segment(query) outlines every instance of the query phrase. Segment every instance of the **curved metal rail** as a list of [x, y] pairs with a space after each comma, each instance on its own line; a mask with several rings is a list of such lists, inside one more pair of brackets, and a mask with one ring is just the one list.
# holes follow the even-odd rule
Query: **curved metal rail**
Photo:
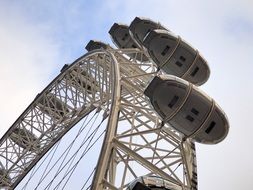
[[141, 50], [135, 49], [110, 49], [93, 51], [76, 60], [72, 65], [63, 68], [61, 74], [46, 87], [35, 99], [0, 140], [0, 160], [1, 164], [0, 187], [14, 188], [51, 147], [82, 118], [96, 108], [104, 109], [110, 114], [107, 126], [107, 131], [94, 177], [91, 189], [126, 189], [130, 182], [140, 176], [147, 175], [157, 175], [169, 181], [178, 189], [197, 189], [197, 179], [195, 145], [189, 140], [184, 140], [182, 136], [171, 128], [168, 124], [164, 124], [161, 119], [151, 106], [148, 99], [143, 93], [145, 89], [154, 76], [161, 74], [152, 62], [139, 60], [145, 54]]
[[0, 177], [0, 186], [7, 188], [14, 188], [30, 170], [55, 143], [81, 119], [90, 112], [99, 107], [108, 111], [111, 99], [113, 75], [111, 75], [113, 68], [113, 59], [109, 53], [101, 50], [89, 53], [75, 61], [71, 66], [65, 67], [62, 71], [35, 99], [15, 122], [0, 140], [0, 154], [1, 170], [5, 172]]

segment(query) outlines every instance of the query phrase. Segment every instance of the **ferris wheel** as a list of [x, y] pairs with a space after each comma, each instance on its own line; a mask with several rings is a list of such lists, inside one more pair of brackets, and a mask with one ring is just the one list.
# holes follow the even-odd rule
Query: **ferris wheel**
[[69, 65], [64, 65], [60, 73], [34, 100], [8, 130], [0, 140], [0, 189], [70, 189], [115, 190], [119, 189], [138, 190], [164, 189], [169, 190], [197, 190], [197, 169], [195, 143], [214, 144], [218, 143], [226, 137], [229, 127], [228, 121], [225, 114], [215, 101], [203, 92], [198, 87], [208, 80], [210, 72], [207, 62], [200, 53], [180, 37], [170, 31], [160, 24], [149, 19], [136, 17], [129, 26], [115, 23], [109, 32], [117, 49], [103, 42], [91, 40], [86, 47], [88, 52]]

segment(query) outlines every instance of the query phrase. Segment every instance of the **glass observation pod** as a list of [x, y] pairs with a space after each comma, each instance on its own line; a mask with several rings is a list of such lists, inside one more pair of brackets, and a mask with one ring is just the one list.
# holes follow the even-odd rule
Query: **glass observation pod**
[[145, 38], [143, 44], [147, 49], [150, 56], [157, 65], [158, 67], [162, 69], [165, 73], [174, 75], [184, 79], [196, 85], [201, 85], [207, 81], [210, 74], [210, 70], [206, 60], [199, 54], [199, 52], [186, 42], [179, 37], [168, 31], [164, 30], [156, 29], [158, 30], [153, 30], [148, 33]]
[[[135, 42], [131, 36], [129, 31], [129, 27], [126, 25], [122, 24], [114, 23], [110, 30], [109, 29], [109, 33], [111, 36], [112, 40], [117, 47], [120, 48], [124, 49], [127, 48], [136, 48], [141, 49], [141, 46], [140, 46]], [[148, 61], [148, 58], [144, 55], [137, 54], [137, 57], [136, 54], [128, 54], [129, 57], [135, 58], [140, 61]]]
[[87, 91], [87, 93], [91, 94], [100, 90], [99, 85], [96, 81], [94, 77], [90, 74], [85, 71], [86, 70], [82, 70], [78, 71], [77, 69], [79, 68], [75, 68], [71, 71], [70, 75], [70, 79], [74, 81], [72, 82], [77, 82], [79, 86]]
[[6, 169], [1, 168], [0, 171], [0, 189], [4, 188], [2, 189], [8, 189], [9, 185], [10, 183], [11, 185], [11, 180], [6, 170]]
[[144, 94], [148, 96], [154, 108], [161, 117], [163, 121], [168, 123], [174, 128], [178, 131], [185, 135], [186, 138], [190, 137], [196, 140], [197, 142], [207, 144], [214, 144], [218, 143], [224, 139], [227, 135], [229, 128], [228, 121], [225, 114], [220, 107], [216, 104], [214, 100], [205, 94], [192, 84], [184, 80], [174, 76], [170, 76], [166, 75], [166, 76], [155, 77], [146, 89]]
[[85, 48], [88, 52], [89, 51], [100, 49], [106, 49], [110, 48], [109, 44], [105, 44], [104, 42], [94, 40], [90, 40], [86, 46]]
[[35, 150], [40, 148], [40, 143], [39, 145], [38, 139], [35, 135], [28, 130], [24, 128], [15, 128], [11, 134], [10, 137], [11, 140], [19, 146], [23, 148], [24, 149], [28, 149], [32, 151], [36, 151]]
[[[78, 68], [75, 68], [70, 72], [68, 80], [70, 80], [70, 82], [73, 86], [74, 88], [78, 88], [78, 90], [83, 91], [87, 91], [88, 94], [92, 94], [94, 92], [98, 92], [100, 89], [98, 84], [92, 75], [87, 73], [86, 71], [80, 69], [80, 71], [78, 71]], [[104, 49], [109, 48], [109, 45], [104, 44], [103, 42], [95, 41], [92, 40], [87, 44], [86, 49], [89, 51], [97, 49]], [[62, 67], [61, 72], [64, 72], [69, 66], [70, 65], [66, 64]], [[79, 85], [76, 85], [77, 84]]]
[[144, 39], [147, 34], [151, 31], [155, 29], [160, 29], [169, 30], [167, 29], [159, 23], [157, 22], [155, 22], [147, 18], [140, 17], [136, 17], [132, 22], [129, 27], [130, 32], [133, 37], [137, 42], [138, 44], [142, 45]]
[[50, 117], [56, 120], [62, 119], [64, 116], [65, 115], [70, 112], [70, 111], [66, 104], [63, 102], [58, 98], [53, 95], [54, 94], [49, 93], [48, 95], [47, 93], [47, 97], [42, 97], [40, 101], [38, 102], [38, 106], [42, 112], [46, 114]]
[[127, 188], [127, 190], [163, 190], [180, 190], [181, 188], [181, 187], [174, 184], [160, 177], [154, 176], [143, 176], [136, 179], [132, 182], [131, 182]]

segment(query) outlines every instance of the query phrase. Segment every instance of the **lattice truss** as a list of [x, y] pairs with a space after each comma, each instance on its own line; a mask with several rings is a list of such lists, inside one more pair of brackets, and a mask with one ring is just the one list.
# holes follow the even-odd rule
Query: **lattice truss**
[[112, 89], [111, 85], [113, 79], [111, 63], [112, 61], [107, 54], [97, 52], [81, 58], [68, 68], [65, 68], [62, 72], [43, 92], [38, 95], [32, 103], [17, 120], [1, 140], [0, 151], [1, 174], [0, 187], [15, 187], [43, 155], [75, 124], [86, 115], [93, 110], [98, 108], [109, 111], [110, 97]]
[[14, 188], [51, 147], [72, 127], [85, 116], [96, 109], [103, 109], [109, 116], [105, 138], [92, 184], [91, 189], [125, 189], [130, 182], [140, 176], [147, 175], [156, 175], [168, 180], [174, 185], [175, 189], [197, 189], [197, 179], [195, 145], [189, 140], [184, 140], [180, 134], [175, 131], [167, 124], [163, 123], [150, 104], [148, 99], [143, 93], [145, 89], [154, 76], [161, 73], [151, 61], [139, 61], [144, 54], [143, 50], [131, 49], [117, 50], [109, 49], [90, 52], [77, 60], [71, 65], [63, 68], [60, 75], [42, 91], [2, 138], [0, 142], [0, 187]]
[[150, 62], [142, 63], [134, 59], [130, 60], [120, 56], [123, 53], [132, 57], [140, 57], [140, 52], [136, 52], [136, 56], [133, 56], [135, 50], [127, 50], [122, 52], [119, 50], [114, 53], [120, 67], [120, 95], [118, 103], [118, 114], [117, 112], [118, 120], [114, 136], [111, 140], [111, 144], [105, 149], [112, 148], [108, 160], [104, 157], [106, 161], [102, 164], [105, 168], [103, 177], [103, 169], [98, 168], [97, 173], [97, 178], [100, 174], [101, 178], [96, 181], [93, 187], [95, 189], [101, 189], [100, 183], [106, 189], [125, 189], [129, 183], [138, 177], [144, 175], [152, 175], [159, 176], [170, 181], [175, 185], [175, 189], [197, 189], [197, 180], [195, 146], [191, 141], [183, 141], [181, 136], [169, 126], [162, 122], [150, 104], [148, 99], [143, 93], [144, 90], [155, 75], [159, 74], [156, 67]]

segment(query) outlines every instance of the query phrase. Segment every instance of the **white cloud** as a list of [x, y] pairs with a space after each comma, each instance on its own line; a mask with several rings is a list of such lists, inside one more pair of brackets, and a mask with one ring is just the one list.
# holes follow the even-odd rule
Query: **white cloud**
[[[107, 0], [98, 4], [77, 3], [67, 7], [59, 3], [50, 6], [46, 3], [42, 6], [52, 16], [41, 23], [39, 19], [36, 24], [27, 17], [41, 14], [41, 18], [46, 17], [47, 12], [35, 11], [30, 15], [23, 12], [19, 9], [11, 9], [6, 6], [0, 6], [0, 85], [1, 89], [0, 100], [0, 119], [1, 123], [0, 130], [0, 135], [9, 127], [34, 98], [37, 93], [41, 91], [53, 76], [52, 74], [57, 66], [65, 64], [59, 57], [74, 50], [62, 47], [62, 43], [68, 46], [73, 39], [75, 44], [83, 40], [84, 34], [90, 37], [99, 39], [103, 35], [104, 39], [109, 40], [108, 30], [114, 22], [130, 23], [135, 16], [142, 16], [149, 17], [160, 22], [189, 42], [200, 51], [209, 62], [211, 69], [211, 76], [208, 82], [202, 88], [210, 95], [215, 98], [228, 115], [231, 127], [230, 132], [226, 140], [220, 144], [211, 146], [198, 145], [198, 152], [199, 190], [228, 189], [232, 190], [243, 189], [251, 189], [253, 185], [252, 179], [253, 175], [253, 160], [251, 135], [253, 131], [251, 124], [251, 110], [253, 106], [253, 89], [252, 85], [253, 77], [252, 73], [253, 69], [252, 59], [253, 45], [252, 29], [253, 23], [252, 0], [202, 1], [198, 0], [188, 1], [148, 0], [144, 1], [136, 0], [121, 1]], [[59, 30], [68, 35], [60, 37], [56, 35]], [[29, 2], [25, 7], [30, 7]], [[39, 4], [35, 8], [40, 9]]]
[[2, 7], [0, 10], [0, 21], [1, 25], [0, 34], [0, 40], [1, 44], [0, 49], [0, 86], [1, 90], [0, 97], [0, 103], [1, 107], [0, 112], [0, 119], [1, 123], [0, 132], [1, 137], [3, 134], [30, 103], [36, 95], [38, 93], [39, 93], [49, 80], [49, 77], [56, 65], [59, 55], [58, 48], [52, 39], [48, 38], [47, 32], [40, 26], [29, 23], [29, 19], [26, 18], [19, 12], [8, 13], [7, 7]]
[[[253, 77], [252, 73], [253, 69], [252, 59], [253, 45], [252, 29], [253, 23], [253, 11], [252, 13], [253, 2], [249, 0], [237, 1], [231, 1], [227, 0], [223, 1], [201, 1], [197, 0], [193, 1], [166, 1], [160, 0], [156, 1], [148, 0], [144, 1], [132, 0], [117, 4], [112, 0], [108, 0], [110, 8], [114, 8], [115, 17], [119, 17], [124, 22], [129, 23], [129, 19], [139, 16], [149, 17], [160, 22], [189, 42], [201, 52], [208, 61], [211, 69], [211, 76], [209, 80], [202, 88], [221, 105], [227, 114], [230, 122], [230, 131], [226, 140], [220, 144], [211, 146], [199, 145], [197, 154], [198, 158], [199, 186], [199, 190], [226, 189], [234, 190], [241, 189], [251, 189], [253, 185], [252, 179], [253, 175], [253, 166], [251, 162], [253, 158], [251, 151], [253, 144], [251, 137], [253, 130], [251, 123], [251, 112], [253, 105], [253, 87], [252, 85]], [[121, 15], [117, 9], [121, 9]]]

